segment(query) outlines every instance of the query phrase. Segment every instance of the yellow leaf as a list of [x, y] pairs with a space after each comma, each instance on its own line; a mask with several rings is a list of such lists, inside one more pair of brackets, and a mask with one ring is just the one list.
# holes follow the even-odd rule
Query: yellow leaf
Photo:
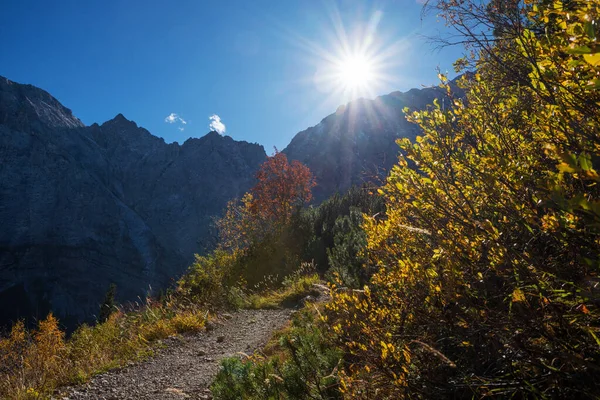
[[600, 53], [596, 53], [594, 54], [584, 54], [584, 58], [586, 62], [587, 62], [593, 66], [597, 67], [600, 66]]
[[564, 163], [560, 163], [557, 167], [558, 167], [559, 171], [563, 172], [572, 173], [576, 171], [576, 170], [567, 164], [563, 162]]
[[524, 302], [525, 300], [525, 296], [522, 290], [518, 288], [514, 290], [512, 294], [512, 302]]

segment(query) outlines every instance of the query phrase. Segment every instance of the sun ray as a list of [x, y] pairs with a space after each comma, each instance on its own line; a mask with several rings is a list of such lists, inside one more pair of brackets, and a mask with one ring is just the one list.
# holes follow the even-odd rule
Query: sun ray
[[[379, 32], [384, 13], [377, 9], [372, 9], [363, 20], [345, 20], [335, 4], [327, 3], [323, 22], [327, 21], [319, 31], [319, 35], [309, 38], [275, 21], [275, 33], [299, 49], [311, 73], [300, 75], [285, 82], [293, 86], [297, 84], [311, 85], [318, 91], [313, 96], [312, 106], [307, 109], [306, 121], [310, 121], [322, 110], [331, 110], [332, 106], [336, 107], [360, 98], [374, 98], [382, 93], [385, 89], [397, 87], [400, 81], [404, 81], [403, 76], [398, 74], [398, 67], [407, 61], [406, 53], [410, 50], [410, 41], [406, 38], [398, 40], [398, 36], [388, 32]], [[376, 110], [366, 110], [365, 107], [374, 106], [361, 101], [359, 106], [352, 111], [347, 108], [350, 120], [357, 117], [360, 108], [371, 115]]]

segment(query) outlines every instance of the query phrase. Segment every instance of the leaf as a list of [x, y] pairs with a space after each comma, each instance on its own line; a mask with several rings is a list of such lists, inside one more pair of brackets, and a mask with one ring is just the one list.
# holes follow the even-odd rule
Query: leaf
[[525, 296], [523, 292], [520, 288], [517, 288], [513, 291], [512, 296], [512, 302], [524, 302], [525, 300]]
[[589, 329], [588, 330], [588, 331], [590, 334], [594, 339], [599, 346], [600, 346], [600, 340], [596, 334], [595, 334], [591, 328]]
[[596, 53], [594, 54], [584, 54], [584, 60], [593, 66], [596, 67], [600, 66], [600, 53]]
[[588, 171], [592, 169], [593, 167], [590, 154], [586, 153], [582, 153], [579, 157], [579, 163], [581, 167], [584, 171]]
[[594, 26], [595, 25], [591, 22], [593, 21], [587, 21], [584, 26], [584, 30], [588, 37], [588, 38], [593, 39], [596, 37]]
[[574, 48], [570, 48], [566, 51], [568, 54], [579, 55], [583, 55], [592, 53], [592, 51], [590, 47], [586, 46], [581, 46], [579, 47]]
[[600, 79], [593, 79], [588, 82], [587, 88], [592, 89], [600, 89]]
[[564, 163], [560, 163], [557, 167], [559, 171], [569, 173], [573, 173], [577, 171], [572, 167], [566, 163], [562, 162]]

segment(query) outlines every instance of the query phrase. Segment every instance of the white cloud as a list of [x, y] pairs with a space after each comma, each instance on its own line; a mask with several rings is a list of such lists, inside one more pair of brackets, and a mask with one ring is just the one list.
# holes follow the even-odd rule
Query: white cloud
[[183, 131], [184, 131], [184, 127], [178, 127], [178, 130]]
[[211, 122], [209, 126], [211, 130], [213, 130], [217, 132], [221, 135], [223, 135], [224, 134], [226, 130], [226, 126], [222, 123], [221, 119], [218, 115], [214, 114], [208, 118], [212, 121]]
[[171, 113], [170, 115], [165, 118], [165, 122], [172, 124], [178, 122], [182, 124], [187, 124], [187, 122], [177, 114], [175, 113]]

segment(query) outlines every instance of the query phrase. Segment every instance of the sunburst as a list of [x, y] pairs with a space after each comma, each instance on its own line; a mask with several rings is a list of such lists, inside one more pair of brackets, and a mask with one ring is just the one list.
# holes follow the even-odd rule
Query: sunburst
[[336, 66], [339, 83], [345, 90], [359, 92], [367, 91], [372, 86], [377, 84], [377, 78], [374, 69], [373, 61], [364, 54], [350, 54], [340, 59]]
[[334, 5], [324, 12], [330, 17], [328, 23], [320, 27], [315, 25], [314, 31], [319, 32], [318, 40], [308, 38], [281, 26], [282, 30], [289, 35], [289, 42], [299, 49], [312, 69], [311, 73], [299, 78], [298, 83], [311, 84], [322, 96], [319, 101], [309, 106], [315, 113], [319, 113], [360, 98], [373, 98], [397, 88], [405, 78], [398, 68], [406, 63], [406, 54], [410, 47], [410, 41], [407, 35], [399, 35], [395, 32], [378, 32], [379, 26], [384, 14], [381, 10], [373, 10], [366, 19], [348, 19], [345, 25], [338, 8]]

